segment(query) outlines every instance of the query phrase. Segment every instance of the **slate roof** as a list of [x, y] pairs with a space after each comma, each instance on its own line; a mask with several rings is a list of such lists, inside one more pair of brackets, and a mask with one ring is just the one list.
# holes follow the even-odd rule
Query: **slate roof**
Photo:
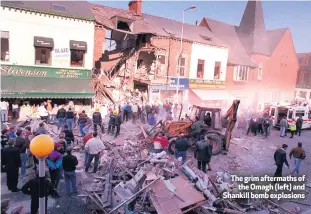
[[[158, 36], [170, 37], [171, 36], [178, 38], [180, 38], [181, 34], [181, 22], [161, 17], [151, 15], [147, 14], [142, 14], [142, 16], [136, 16], [135, 12], [121, 9], [108, 7], [106, 6], [95, 4], [89, 3], [95, 17], [96, 22], [105, 26], [111, 29], [116, 29], [111, 19], [115, 16], [122, 17], [132, 20], [134, 24], [133, 31], [134, 34], [149, 33]], [[227, 47], [226, 43], [216, 38], [214, 34], [204, 27], [193, 25], [188, 24], [184, 24], [184, 33], [183, 38], [189, 41], [207, 44], [219, 46], [223, 47]]]
[[236, 26], [222, 22], [218, 21], [206, 17], [202, 20], [209, 26], [207, 28], [217, 37], [225, 42], [229, 45], [229, 55], [228, 59], [230, 63], [243, 65], [254, 66], [255, 62], [251, 60], [251, 54], [259, 54], [269, 56], [271, 56], [277, 46], [288, 29], [288, 28], [277, 29], [273, 30], [267, 30], [265, 29], [263, 13], [262, 8], [262, 2], [258, 0], [256, 1], [248, 1], [246, 8], [241, 21], [240, 26]]
[[90, 8], [89, 7], [88, 2], [84, 1], [2, 1], [1, 6], [13, 8], [23, 9], [36, 12], [40, 12], [49, 14], [53, 14], [68, 17], [87, 20], [94, 20], [94, 17], [92, 12]]

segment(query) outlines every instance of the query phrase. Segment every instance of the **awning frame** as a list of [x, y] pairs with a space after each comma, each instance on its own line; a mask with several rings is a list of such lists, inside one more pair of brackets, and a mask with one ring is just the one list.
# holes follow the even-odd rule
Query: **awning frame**
[[44, 37], [34, 36], [34, 46], [37, 47], [52, 48], [54, 47], [54, 42], [53, 38]]
[[80, 41], [70, 40], [70, 50], [76, 50], [87, 51], [87, 42], [83, 41]]

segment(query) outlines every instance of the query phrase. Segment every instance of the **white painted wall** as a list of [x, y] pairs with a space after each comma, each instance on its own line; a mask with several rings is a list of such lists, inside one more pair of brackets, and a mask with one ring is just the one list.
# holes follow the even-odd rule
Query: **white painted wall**
[[9, 40], [10, 58], [10, 64], [30, 66], [38, 66], [43, 67], [43, 65], [35, 65], [35, 59], [34, 36], [38, 36], [52, 38], [54, 39], [54, 47], [52, 53], [52, 61], [51, 66], [46, 67], [70, 68], [70, 52], [61, 56], [56, 54], [54, 50], [58, 48], [69, 48], [69, 40], [83, 41], [87, 42], [87, 51], [85, 55], [85, 64], [84, 68], [78, 67], [73, 67], [76, 69], [92, 69], [93, 65], [94, 39], [94, 22], [67, 18], [63, 18], [58, 16], [37, 14], [19, 10], [5, 8], [1, 7], [0, 10], [0, 31], [9, 31], [10, 36]]
[[205, 61], [204, 66], [204, 75], [203, 79], [206, 80], [213, 80], [214, 78], [214, 71], [215, 63], [216, 61], [221, 62], [220, 80], [225, 81], [228, 56], [228, 49], [226, 48], [213, 47], [211, 46], [195, 43], [193, 43], [192, 46], [191, 56], [190, 73], [189, 75], [190, 79], [197, 79], [197, 69], [198, 59], [203, 60]]

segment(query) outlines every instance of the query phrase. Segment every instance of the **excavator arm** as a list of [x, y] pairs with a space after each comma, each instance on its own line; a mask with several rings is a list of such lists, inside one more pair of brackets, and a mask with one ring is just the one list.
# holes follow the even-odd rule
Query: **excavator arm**
[[225, 137], [226, 145], [225, 149], [228, 150], [229, 148], [231, 137], [231, 135], [237, 120], [237, 113], [240, 102], [240, 100], [234, 100], [231, 107], [228, 110], [225, 116], [224, 115], [224, 119], [228, 120], [228, 123], [226, 129]]

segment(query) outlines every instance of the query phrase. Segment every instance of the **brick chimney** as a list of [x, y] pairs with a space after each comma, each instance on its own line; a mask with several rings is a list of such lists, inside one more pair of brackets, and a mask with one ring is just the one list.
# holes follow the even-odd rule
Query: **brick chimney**
[[128, 10], [130, 11], [134, 11], [137, 15], [141, 16], [142, 14], [142, 0], [133, 0], [129, 2], [128, 6]]

